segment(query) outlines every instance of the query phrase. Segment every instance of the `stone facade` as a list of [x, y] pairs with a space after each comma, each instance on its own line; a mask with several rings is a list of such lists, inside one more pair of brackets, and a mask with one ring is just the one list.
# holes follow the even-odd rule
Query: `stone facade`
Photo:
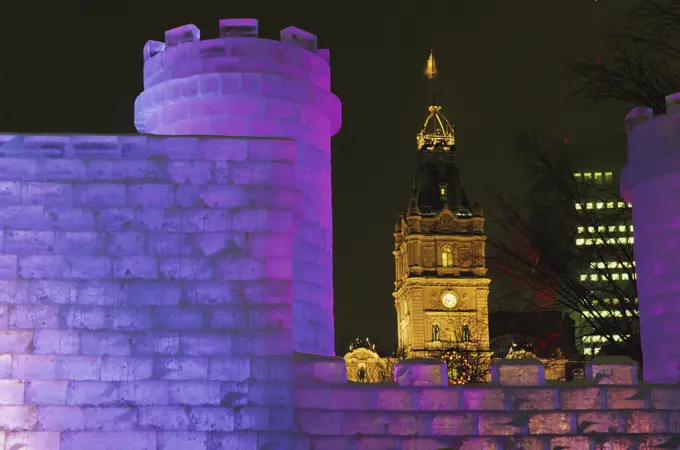
[[[395, 291], [394, 295], [397, 312], [399, 346], [408, 354], [427, 356], [456, 343], [469, 342], [481, 350], [489, 350], [488, 307], [489, 279], [484, 277], [487, 271], [485, 263], [485, 237], [483, 233], [484, 217], [457, 217], [451, 211], [443, 210], [438, 217], [426, 218], [414, 216], [403, 219], [394, 235], [396, 272]], [[444, 298], [447, 294], [455, 296], [455, 304], [445, 303]], [[461, 271], [472, 271], [476, 276], [459, 276]], [[468, 341], [463, 340], [463, 331], [466, 326], [468, 331]], [[441, 259], [446, 258], [452, 258], [450, 263]]]

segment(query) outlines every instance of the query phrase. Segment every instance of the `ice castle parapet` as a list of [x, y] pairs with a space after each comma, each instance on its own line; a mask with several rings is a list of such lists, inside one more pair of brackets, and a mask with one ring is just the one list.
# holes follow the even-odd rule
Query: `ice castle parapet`
[[638, 449], [671, 448], [680, 430], [680, 385], [638, 384], [637, 364], [626, 357], [597, 358], [586, 365], [586, 379], [557, 383], [544, 380], [544, 365], [540, 361], [511, 359], [494, 362], [490, 384], [447, 385], [443, 361], [416, 359], [400, 361], [395, 372], [396, 383], [373, 384], [341, 382], [342, 359], [318, 358], [308, 355], [305, 359], [305, 373], [318, 375], [295, 383], [296, 425], [309, 440], [306, 449], [319, 450], [328, 448], [426, 450], [456, 449], [471, 450], [538, 449]]
[[621, 195], [632, 204], [635, 244], [635, 252], [642, 346], [644, 358], [644, 379], [649, 382], [677, 382], [680, 363], [680, 347], [676, 344], [680, 338], [680, 285], [677, 280], [680, 276], [680, 211], [677, 206], [680, 188], [680, 94], [673, 94], [666, 97], [667, 113], [654, 117], [651, 108], [634, 108], [625, 119], [628, 136], [628, 163], [621, 173]]

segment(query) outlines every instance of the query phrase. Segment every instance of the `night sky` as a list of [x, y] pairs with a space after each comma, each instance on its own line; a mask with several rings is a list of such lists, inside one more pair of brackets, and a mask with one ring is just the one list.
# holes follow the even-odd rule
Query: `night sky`
[[[219, 18], [253, 17], [260, 20], [260, 37], [278, 39], [279, 29], [293, 25], [318, 35], [320, 48], [331, 48], [332, 87], [343, 103], [343, 127], [333, 142], [333, 200], [335, 224], [335, 297], [336, 347], [343, 355], [350, 340], [358, 335], [374, 337], [381, 351], [391, 351], [396, 344], [396, 319], [392, 299], [394, 271], [392, 232], [397, 215], [406, 208], [415, 167], [415, 136], [427, 114], [433, 87], [422, 75], [429, 49], [433, 47], [438, 66], [437, 97], [445, 115], [456, 127], [459, 159], [470, 199], [479, 199], [489, 219], [499, 212], [493, 201], [495, 191], [519, 195], [525, 185], [520, 168], [513, 161], [511, 142], [517, 130], [535, 131], [568, 141], [584, 168], [617, 170], [625, 161], [624, 117], [631, 105], [590, 105], [570, 96], [577, 84], [563, 64], [572, 58], [596, 57], [605, 48], [600, 33], [610, 28], [613, 16], [632, 4], [634, 0], [531, 0], [365, 1], [171, 1], [99, 2], [72, 0], [64, 1], [20, 2], [24, 11], [3, 12], [2, 42], [0, 132], [32, 132], [133, 133], [133, 101], [142, 89], [142, 48], [147, 40], [163, 40], [165, 30], [192, 22], [200, 28], [203, 38], [217, 38]], [[502, 292], [491, 283], [491, 304]]]

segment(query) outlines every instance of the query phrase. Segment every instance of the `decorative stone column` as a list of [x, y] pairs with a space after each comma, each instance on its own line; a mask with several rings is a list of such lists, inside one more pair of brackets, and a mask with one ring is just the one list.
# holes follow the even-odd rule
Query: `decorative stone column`
[[621, 172], [621, 192], [623, 197], [633, 205], [634, 242], [643, 358], [643, 375], [646, 382], [677, 382], [680, 363], [680, 272], [680, 128], [680, 93], [666, 97], [667, 111], [665, 115], [654, 117], [651, 108], [634, 108], [625, 119], [628, 136], [628, 164]]

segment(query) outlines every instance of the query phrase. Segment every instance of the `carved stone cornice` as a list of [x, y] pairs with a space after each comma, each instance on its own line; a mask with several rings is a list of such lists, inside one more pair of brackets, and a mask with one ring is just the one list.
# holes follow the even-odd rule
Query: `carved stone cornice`
[[417, 286], [440, 286], [444, 287], [448, 286], [465, 287], [476, 287], [488, 290], [488, 287], [491, 281], [489, 278], [441, 278], [419, 277], [413, 277], [407, 279], [404, 284], [406, 288]]
[[449, 210], [444, 210], [437, 216], [432, 217], [410, 216], [401, 224], [401, 228], [407, 238], [410, 234], [421, 235], [456, 236], [479, 237], [484, 236], [484, 217], [459, 217]]
[[421, 298], [423, 294], [423, 290], [419, 287], [415, 288], [412, 286], [408, 286], [405, 288], [407, 288], [409, 296], [415, 299], [417, 298]]
[[423, 242], [439, 242], [444, 243], [467, 242], [485, 242], [488, 238], [483, 235], [450, 234], [446, 235], [440, 234], [410, 234], [405, 237], [406, 242], [418, 241]]

